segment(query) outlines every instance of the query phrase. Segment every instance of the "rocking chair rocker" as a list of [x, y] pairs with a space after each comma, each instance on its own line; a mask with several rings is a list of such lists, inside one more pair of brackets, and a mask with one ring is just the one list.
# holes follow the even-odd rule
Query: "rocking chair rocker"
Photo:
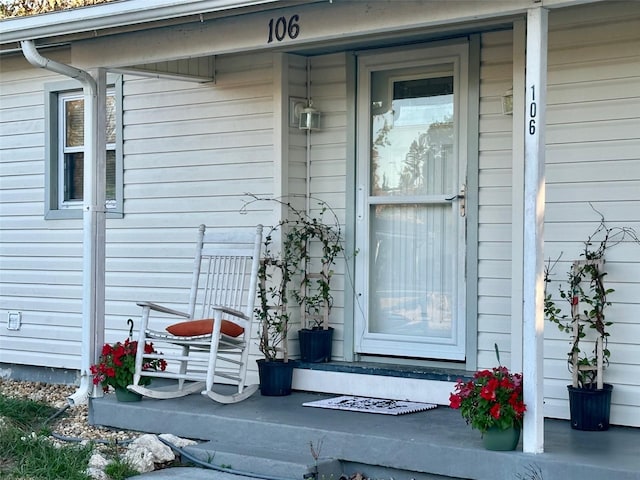
[[[252, 238], [239, 239], [237, 234], [221, 234], [205, 232], [206, 227], [202, 224], [199, 229], [190, 296], [187, 311], [183, 312], [148, 302], [139, 302], [142, 312], [133, 384], [128, 386], [129, 390], [151, 398], [164, 399], [180, 397], [199, 391], [213, 400], [222, 403], [236, 403], [249, 397], [258, 389], [258, 385], [245, 385], [251, 328], [257, 285], [257, 279], [262, 241], [262, 226], [258, 225]], [[154, 330], [148, 327], [152, 311], [160, 317], [156, 321], [178, 316], [184, 321], [166, 327], [166, 331]], [[144, 366], [150, 359], [163, 359], [168, 363], [165, 371], [145, 370]], [[165, 344], [170, 350], [163, 354], [145, 353], [146, 342]], [[214, 391], [215, 379], [224, 379], [225, 386]], [[148, 377], [158, 378], [151, 386], [144, 386], [149, 381]]]

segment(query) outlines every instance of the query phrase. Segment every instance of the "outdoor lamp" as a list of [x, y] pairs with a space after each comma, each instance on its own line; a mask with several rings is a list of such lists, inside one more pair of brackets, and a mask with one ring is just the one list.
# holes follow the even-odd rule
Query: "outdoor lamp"
[[308, 104], [300, 113], [299, 120], [299, 129], [308, 131], [320, 129], [320, 121], [321, 113], [313, 108], [311, 99]]
[[513, 115], [513, 90], [514, 89], [510, 88], [503, 94], [502, 99], [502, 113], [505, 115]]

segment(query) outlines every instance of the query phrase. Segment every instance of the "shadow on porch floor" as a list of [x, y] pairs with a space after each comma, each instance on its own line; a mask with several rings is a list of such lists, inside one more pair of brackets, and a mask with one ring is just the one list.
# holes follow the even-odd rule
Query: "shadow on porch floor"
[[[230, 405], [217, 404], [197, 393], [181, 399], [160, 400], [146, 399], [135, 403], [118, 403], [112, 395], [91, 400], [90, 422], [94, 424], [154, 433], [170, 433], [183, 437], [206, 441], [198, 447], [202, 457], [220, 463], [226, 458], [234, 458], [233, 468], [259, 473], [275, 473], [274, 460], [293, 466], [294, 474], [288, 474], [288, 478], [301, 480], [307, 467], [314, 463], [310, 448], [312, 442], [323, 459], [337, 459], [343, 472], [349, 474], [359, 471], [371, 477], [400, 480], [418, 480], [456, 478], [468, 479], [585, 480], [640, 480], [640, 429], [613, 427], [608, 432], [583, 432], [572, 430], [567, 421], [545, 420], [545, 453], [538, 455], [524, 454], [520, 443], [516, 452], [490, 452], [483, 449], [479, 434], [466, 425], [457, 411], [441, 406], [433, 410], [397, 416], [350, 412], [303, 407], [301, 403], [330, 397], [320, 393], [295, 392], [288, 397], [265, 397], [258, 393], [242, 403]], [[238, 461], [252, 468], [267, 468], [263, 472], [241, 467]], [[256, 463], [250, 460], [256, 457], [265, 461]]]

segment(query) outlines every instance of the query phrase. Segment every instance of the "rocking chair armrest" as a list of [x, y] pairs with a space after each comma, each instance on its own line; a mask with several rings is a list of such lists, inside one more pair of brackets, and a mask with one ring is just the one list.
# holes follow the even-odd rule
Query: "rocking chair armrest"
[[218, 310], [229, 315], [248, 321], [250, 320], [250, 318], [242, 312], [238, 310], [229, 307], [221, 306], [214, 306], [213, 305], [212, 310]]
[[138, 302], [137, 305], [144, 308], [147, 307], [152, 310], [156, 311], [186, 318], [189, 318], [189, 313], [182, 312], [150, 302]]

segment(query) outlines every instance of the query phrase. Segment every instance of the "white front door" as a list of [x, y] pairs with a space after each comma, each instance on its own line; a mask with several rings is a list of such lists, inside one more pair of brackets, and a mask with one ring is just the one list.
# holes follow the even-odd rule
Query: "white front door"
[[466, 122], [468, 51], [466, 43], [446, 46], [360, 55], [358, 59], [358, 123], [356, 240], [358, 251], [356, 258], [356, 300], [355, 351], [361, 354], [458, 360], [465, 359], [465, 261], [464, 187], [466, 172]]

